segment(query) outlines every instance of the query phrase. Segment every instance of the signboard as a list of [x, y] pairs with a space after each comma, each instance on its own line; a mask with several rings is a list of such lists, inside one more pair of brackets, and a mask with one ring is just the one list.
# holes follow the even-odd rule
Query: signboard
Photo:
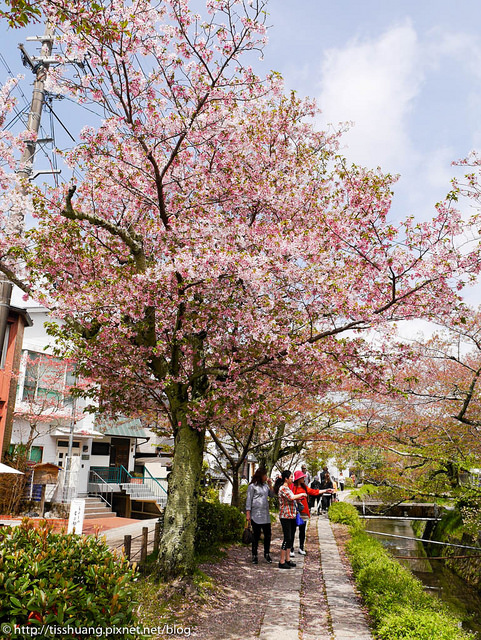
[[82, 534], [85, 506], [85, 499], [73, 499], [71, 503], [67, 533]]
[[53, 484], [57, 483], [58, 479], [59, 468], [55, 465], [48, 463], [34, 465], [33, 470], [33, 475], [34, 473], [33, 482], [35, 484]]

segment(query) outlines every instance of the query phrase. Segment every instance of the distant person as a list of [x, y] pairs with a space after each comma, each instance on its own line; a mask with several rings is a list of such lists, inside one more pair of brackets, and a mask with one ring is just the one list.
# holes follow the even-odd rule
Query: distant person
[[330, 473], [328, 472], [328, 468], [327, 466], [323, 468], [321, 472], [319, 472], [318, 477], [319, 480], [321, 484], [323, 483], [324, 479], [326, 473]]
[[321, 489], [323, 493], [321, 500], [321, 506], [322, 512], [327, 513], [329, 507], [331, 502], [332, 495], [332, 491], [327, 492], [328, 489], [333, 490], [333, 484], [329, 473], [327, 471], [324, 476], [324, 479], [321, 485]]
[[[318, 507], [321, 498], [321, 494], [315, 495], [309, 495], [309, 500], [308, 505], [310, 510], [313, 510]], [[317, 490], [321, 489], [321, 483], [319, 479], [315, 477], [310, 484], [310, 489]]]
[[339, 474], [338, 478], [340, 490], [342, 493], [344, 490], [345, 480], [343, 472], [341, 471]]
[[264, 554], [265, 560], [269, 563], [273, 563], [270, 556], [271, 532], [271, 524], [268, 500], [269, 496], [274, 496], [272, 480], [268, 478], [266, 470], [261, 467], [256, 470], [248, 487], [246, 502], [246, 519], [251, 522], [253, 535], [252, 546], [252, 562], [258, 565], [258, 545], [262, 530], [264, 535]]
[[333, 485], [331, 495], [331, 503], [334, 502], [338, 501], [337, 493], [338, 491], [338, 485], [335, 479], [331, 478], [332, 484]]
[[307, 467], [304, 463], [302, 466], [301, 464], [301, 470], [302, 472], [305, 476], [305, 484], [309, 486], [311, 482], [312, 478], [310, 474], [307, 469]]
[[279, 569], [289, 569], [296, 566], [296, 563], [292, 562], [288, 559], [288, 555], [293, 543], [294, 536], [296, 528], [296, 502], [307, 497], [307, 493], [302, 492], [295, 495], [290, 488], [292, 481], [292, 473], [288, 470], [284, 470], [274, 485], [274, 492], [278, 495], [279, 503], [279, 516], [283, 534], [283, 540], [281, 550], [279, 565]]

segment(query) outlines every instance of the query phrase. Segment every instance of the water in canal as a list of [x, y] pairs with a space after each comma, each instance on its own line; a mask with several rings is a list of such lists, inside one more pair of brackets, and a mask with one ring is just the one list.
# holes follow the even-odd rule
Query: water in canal
[[[450, 605], [463, 620], [463, 627], [468, 630], [478, 632], [477, 637], [481, 640], [481, 594], [472, 588], [456, 574], [446, 567], [444, 560], [435, 560], [427, 558], [423, 542], [382, 536], [375, 536], [394, 556], [414, 556], [419, 557], [423, 559], [400, 559], [423, 583], [428, 590]], [[410, 521], [399, 519], [380, 519], [365, 519], [366, 529], [372, 531], [416, 538]]]

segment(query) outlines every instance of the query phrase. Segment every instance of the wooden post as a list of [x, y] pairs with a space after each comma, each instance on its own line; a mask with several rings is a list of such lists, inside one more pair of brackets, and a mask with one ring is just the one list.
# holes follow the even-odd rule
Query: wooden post
[[124, 535], [124, 553], [127, 560], [130, 560], [131, 554], [131, 544], [132, 536], [130, 535]]
[[147, 556], [148, 534], [148, 527], [143, 527], [142, 530], [142, 535], [141, 556], [141, 563], [145, 563]]
[[154, 552], [157, 552], [159, 548], [160, 542], [161, 529], [161, 525], [160, 521], [159, 521], [155, 523], [154, 542]]

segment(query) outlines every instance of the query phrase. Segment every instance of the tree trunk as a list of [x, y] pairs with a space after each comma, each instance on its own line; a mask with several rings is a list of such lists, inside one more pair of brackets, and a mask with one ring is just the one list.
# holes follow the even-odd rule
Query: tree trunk
[[239, 508], [240, 497], [239, 494], [239, 471], [238, 467], [232, 470], [232, 492], [231, 505]]
[[173, 412], [174, 418], [178, 417], [179, 420], [175, 435], [175, 442], [172, 469], [168, 483], [168, 498], [164, 516], [164, 528], [159, 549], [158, 572], [160, 577], [164, 579], [191, 574], [194, 567], [194, 544], [197, 516], [197, 506], [203, 458], [204, 433], [188, 426], [185, 416], [177, 412]]
[[284, 436], [285, 428], [285, 422], [280, 422], [277, 427], [275, 438], [265, 456], [265, 467], [268, 475], [270, 478], [275, 465], [279, 459], [280, 455], [282, 440]]

